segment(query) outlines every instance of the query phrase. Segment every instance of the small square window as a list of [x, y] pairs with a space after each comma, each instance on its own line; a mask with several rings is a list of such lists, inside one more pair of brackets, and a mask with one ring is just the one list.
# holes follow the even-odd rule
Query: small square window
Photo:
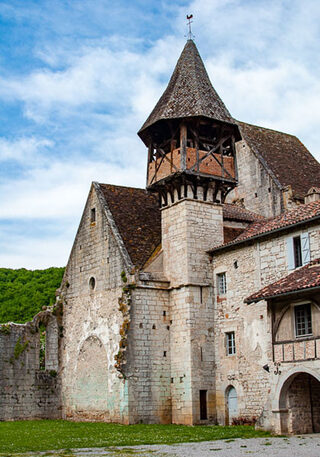
[[226, 280], [226, 273], [225, 272], [217, 274], [217, 289], [218, 295], [225, 295], [227, 291]]
[[296, 335], [297, 337], [311, 335], [312, 333], [311, 307], [310, 302], [309, 304], [299, 305], [300, 306], [295, 306], [294, 310], [295, 314], [295, 329]]
[[235, 333], [234, 331], [232, 332], [227, 332], [226, 335], [226, 351], [227, 355], [232, 355], [236, 354], [235, 339]]

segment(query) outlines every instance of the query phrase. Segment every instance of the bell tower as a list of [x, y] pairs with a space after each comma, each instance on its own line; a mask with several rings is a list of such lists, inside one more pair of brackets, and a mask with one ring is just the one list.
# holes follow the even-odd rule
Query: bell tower
[[207, 250], [223, 242], [223, 203], [227, 195], [237, 184], [237, 173], [235, 149], [235, 142], [241, 138], [237, 125], [212, 86], [193, 39], [188, 39], [166, 89], [150, 115], [138, 133], [148, 149], [147, 190], [158, 193], [161, 207], [161, 218], [163, 266], [163, 274], [170, 282], [170, 342], [171, 390], [172, 422], [186, 424], [214, 423], [216, 415], [215, 408], [214, 342], [212, 332], [203, 330], [213, 328], [214, 304], [211, 270]]
[[148, 118], [138, 133], [148, 149], [147, 184], [147, 189], [153, 192], [158, 192], [161, 197], [161, 205], [166, 206], [179, 199], [189, 197], [206, 201], [223, 203], [227, 194], [237, 185], [237, 174], [235, 150], [235, 142], [241, 138], [238, 127], [212, 85], [193, 39], [188, 39], [165, 91]]

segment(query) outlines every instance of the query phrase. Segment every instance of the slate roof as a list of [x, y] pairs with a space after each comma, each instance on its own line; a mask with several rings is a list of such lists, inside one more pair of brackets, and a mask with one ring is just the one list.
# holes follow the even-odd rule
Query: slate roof
[[281, 132], [237, 121], [242, 136], [256, 155], [266, 164], [268, 168], [276, 178], [281, 187], [285, 187], [291, 185], [294, 195], [298, 198], [303, 198], [312, 186], [320, 187], [320, 164], [300, 141], [297, 137]]
[[237, 238], [230, 242], [214, 248], [210, 252], [215, 252], [238, 244], [246, 242], [259, 237], [265, 236], [277, 231], [286, 229], [290, 227], [310, 221], [314, 219], [320, 219], [320, 200], [306, 204], [300, 205], [296, 208], [290, 211], [284, 213], [276, 217], [251, 223]]
[[143, 266], [155, 249], [161, 242], [161, 217], [157, 198], [152, 194], [147, 193], [145, 189], [118, 186], [106, 184], [99, 184], [127, 250], [133, 264], [138, 267]]
[[143, 131], [153, 124], [162, 119], [172, 119], [197, 116], [203, 116], [224, 122], [235, 124], [235, 122], [227, 109], [212, 85], [196, 46], [193, 40], [188, 40], [182, 52], [166, 89], [146, 121], [138, 133], [143, 138]]
[[320, 288], [320, 259], [315, 259], [307, 265], [296, 270], [292, 273], [285, 277], [263, 288], [245, 299], [245, 302], [249, 304], [255, 302], [265, 299], [275, 298], [285, 294], [297, 292], [313, 288]]

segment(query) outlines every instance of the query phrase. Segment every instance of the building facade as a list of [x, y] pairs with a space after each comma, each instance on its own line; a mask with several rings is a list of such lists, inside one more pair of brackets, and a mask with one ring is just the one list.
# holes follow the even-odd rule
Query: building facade
[[320, 332], [319, 308], [320, 276], [320, 202], [319, 197], [320, 165], [296, 137], [234, 120], [212, 86], [194, 42], [188, 39], [165, 92], [138, 133], [147, 148], [147, 189], [137, 189], [93, 182], [58, 295], [59, 317], [57, 337], [59, 402], [60, 417], [81, 420], [100, 420], [126, 423], [225, 424], [255, 422], [260, 427], [280, 433], [297, 433], [319, 431], [320, 425]]

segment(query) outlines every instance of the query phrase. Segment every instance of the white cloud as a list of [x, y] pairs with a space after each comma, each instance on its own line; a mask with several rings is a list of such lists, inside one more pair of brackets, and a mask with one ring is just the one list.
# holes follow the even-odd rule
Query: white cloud
[[52, 162], [48, 168], [36, 168], [31, 170], [27, 176], [22, 179], [3, 184], [0, 187], [2, 198], [0, 210], [0, 219], [50, 219], [78, 218], [84, 205], [91, 181], [96, 181], [133, 186], [139, 181], [144, 182], [145, 169], [138, 166], [122, 168], [121, 166], [100, 162], [91, 163], [84, 160], [80, 163]]
[[[164, 30], [162, 38], [144, 48], [141, 44], [141, 38], [126, 38], [119, 27], [116, 35], [77, 35], [75, 31], [81, 24], [72, 24], [73, 38], [51, 44], [49, 40], [37, 41], [34, 53], [39, 60], [36, 66], [24, 74], [3, 72], [0, 81], [0, 98], [3, 103], [21, 104], [28, 127], [10, 140], [4, 137], [0, 138], [0, 161], [15, 160], [25, 165], [27, 170], [21, 179], [9, 177], [0, 184], [0, 219], [9, 219], [14, 222], [26, 220], [41, 224], [48, 220], [60, 227], [64, 227], [65, 235], [51, 233], [41, 240], [30, 235], [8, 237], [7, 244], [12, 251], [0, 257], [3, 265], [45, 266], [64, 263], [71, 246], [76, 224], [80, 217], [91, 180], [126, 185], [145, 186], [146, 150], [136, 133], [154, 106], [164, 89], [184, 44], [183, 31], [186, 11], [195, 14], [193, 27], [199, 50], [205, 61], [212, 82], [234, 117], [244, 121], [263, 125], [298, 135], [314, 154], [320, 157], [317, 134], [320, 117], [320, 93], [318, 52], [320, 8], [318, 1], [308, 0], [308, 8], [299, 0], [244, 1], [240, 0], [194, 0], [181, 8], [175, 24], [170, 24], [176, 35], [170, 35]], [[52, 28], [58, 16], [60, 29], [68, 26], [69, 19], [63, 23], [64, 7], [60, 6], [47, 21]], [[90, 14], [100, 17], [97, 11], [104, 10], [99, 1]], [[14, 16], [14, 8], [8, 8], [6, 13]], [[27, 21], [28, 11], [24, 10], [22, 17]], [[31, 13], [36, 19], [36, 9]]]
[[11, 141], [5, 138], [0, 138], [0, 163], [9, 160], [13, 160], [17, 162], [27, 163], [32, 160], [34, 162], [37, 156], [39, 151], [45, 149], [52, 147], [55, 143], [53, 141], [45, 138], [27, 137], [18, 138]]

